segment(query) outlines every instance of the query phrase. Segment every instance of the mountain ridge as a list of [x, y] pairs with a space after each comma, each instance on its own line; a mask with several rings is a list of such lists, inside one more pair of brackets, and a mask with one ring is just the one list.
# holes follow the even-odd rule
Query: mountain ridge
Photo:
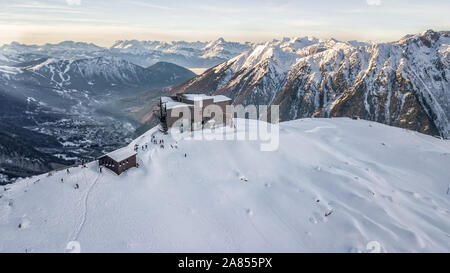
[[251, 48], [253, 43], [226, 42], [222, 37], [216, 40], [204, 42], [196, 41], [198, 42], [174, 41], [170, 42], [158, 41], [118, 40], [109, 47], [102, 47], [91, 43], [68, 41], [64, 41], [56, 44], [32, 45], [28, 45], [14, 42], [0, 46], [0, 64], [12, 64], [20, 62], [24, 62], [39, 58], [50, 57], [68, 59], [76, 59], [98, 57], [115, 56], [145, 67], [152, 65], [158, 62], [170, 62], [184, 67], [193, 68], [198, 68], [211, 67], [229, 59]]
[[233, 104], [276, 104], [280, 105], [281, 120], [289, 120], [306, 117], [353, 116], [449, 138], [450, 134], [450, 39], [448, 31], [437, 32], [429, 30], [419, 34], [406, 36], [396, 42], [384, 43], [369, 43], [341, 42], [333, 39], [323, 40], [312, 38], [298, 38], [277, 40], [256, 46], [251, 50], [244, 53], [208, 70], [184, 84], [173, 88], [170, 93], [205, 92], [209, 94], [223, 94], [233, 99]]

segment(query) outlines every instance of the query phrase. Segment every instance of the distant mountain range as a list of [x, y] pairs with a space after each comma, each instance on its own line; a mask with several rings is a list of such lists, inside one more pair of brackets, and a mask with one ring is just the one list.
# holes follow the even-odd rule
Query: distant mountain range
[[168, 62], [190, 68], [208, 68], [216, 65], [236, 56], [252, 47], [251, 43], [226, 42], [222, 37], [216, 40], [208, 42], [195, 42], [175, 41], [171, 42], [153, 41], [122, 40], [114, 43], [110, 48], [102, 47], [89, 43], [67, 41], [56, 44], [34, 45], [26, 45], [15, 42], [0, 47], [0, 65], [8, 65], [25, 62], [41, 58], [46, 58], [73, 59], [71, 60], [99, 57], [118, 57], [138, 65], [146, 67], [154, 64], [158, 62]]

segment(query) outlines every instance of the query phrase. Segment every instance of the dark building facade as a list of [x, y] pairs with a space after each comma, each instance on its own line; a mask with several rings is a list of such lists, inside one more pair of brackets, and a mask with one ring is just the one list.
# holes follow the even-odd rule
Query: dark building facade
[[[202, 94], [179, 94], [171, 97], [161, 97], [158, 112], [162, 126], [166, 130], [175, 126], [181, 126], [175, 123], [181, 119], [189, 119], [190, 128], [184, 128], [190, 130], [197, 130], [205, 127], [206, 123], [209, 121], [214, 121], [214, 124], [227, 124], [226, 106], [231, 104], [231, 99], [222, 95], [214, 96], [210, 96]], [[214, 111], [210, 111], [210, 105], [218, 106], [222, 113], [215, 113]], [[185, 116], [179, 112], [188, 112], [190, 113], [189, 117], [183, 117]], [[196, 115], [201, 115], [197, 118], [196, 120]]]
[[131, 168], [137, 166], [137, 160], [136, 155], [138, 154], [128, 147], [125, 147], [110, 153], [103, 156], [98, 159], [100, 167], [101, 165], [113, 171], [118, 175]]

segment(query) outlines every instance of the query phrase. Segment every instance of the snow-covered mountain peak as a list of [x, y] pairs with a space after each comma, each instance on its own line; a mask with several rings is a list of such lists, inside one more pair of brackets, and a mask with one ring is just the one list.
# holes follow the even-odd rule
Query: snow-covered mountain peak
[[113, 48], [121, 48], [123, 43], [124, 43], [124, 40], [117, 40], [111, 45], [110, 49]]
[[35, 45], [27, 45], [14, 41], [9, 44], [5, 44], [0, 47], [0, 51], [5, 53], [6, 54], [18, 54], [22, 52], [26, 52], [30, 50], [37, 50], [39, 46]]
[[235, 56], [251, 48], [251, 44], [247, 43], [242, 44], [235, 42], [227, 42], [222, 37], [218, 39], [210, 42], [202, 48], [206, 52], [202, 56], [202, 58], [211, 58], [215, 57], [230, 58], [230, 56]]
[[204, 49], [208, 49], [215, 46], [222, 44], [225, 44], [226, 42], [223, 37], [219, 37], [217, 40], [209, 41], [211, 42], [207, 43], [205, 47], [204, 48]]
[[154, 50], [158, 45], [162, 45], [166, 43], [164, 42], [150, 41], [127, 40], [119, 40], [114, 43], [110, 48], [111, 49], [119, 49], [126, 50], [124, 49], [137, 51], [142, 50]]
[[98, 50], [102, 50], [105, 48], [96, 45], [92, 43], [81, 42], [67, 41], [62, 41], [64, 42], [56, 43], [57, 44], [48, 43], [42, 46], [41, 46], [39, 50], [53, 50], [57, 49], [76, 50], [84, 50], [91, 51]]
[[448, 43], [448, 39], [450, 36], [450, 31], [438, 31], [428, 30], [419, 34], [411, 35], [407, 35], [402, 38], [397, 42], [394, 43], [397, 44], [409, 44], [414, 43], [419, 45], [419, 46], [423, 45], [427, 47], [432, 47], [440, 43], [444, 40]]
[[87, 58], [111, 56], [116, 56], [142, 66], [146, 67], [161, 61], [170, 62], [182, 66], [190, 68], [206, 68], [214, 66], [230, 59], [251, 48], [253, 44], [249, 43], [227, 42], [222, 37], [216, 40], [208, 42], [199, 42], [174, 41], [168, 42], [162, 41], [116, 40], [110, 48], [101, 47], [91, 43], [68, 41], [61, 42], [56, 44], [34, 45], [26, 45], [15, 42], [0, 47], [0, 54], [4, 55], [8, 60], [0, 60], [1, 64], [5, 64], [27, 62], [40, 58], [78, 59]]
[[45, 59], [35, 60], [37, 63], [23, 68], [28, 68], [26, 69], [37, 71], [43, 68], [43, 67], [47, 67], [52, 65], [56, 66], [61, 63], [68, 62], [69, 60], [60, 59], [52, 58], [49, 58]]
[[311, 37], [293, 37], [295, 38], [290, 38], [290, 39], [284, 42], [285, 46], [288, 46], [296, 50], [318, 43], [319, 40], [317, 38]]
[[250, 50], [206, 72], [177, 89], [183, 92], [192, 92], [206, 87], [212, 93], [223, 94], [232, 98], [235, 104], [275, 104], [280, 105], [283, 120], [314, 116], [355, 116], [388, 124], [450, 138], [450, 45], [449, 32], [440, 32], [428, 31], [421, 34], [408, 36], [396, 42], [382, 43], [341, 42], [334, 39], [322, 40], [311, 38], [287, 38], [256, 45]]
[[323, 40], [319, 40], [321, 43], [329, 47], [334, 47], [332, 46], [339, 43], [343, 43], [341, 41], [331, 37], [332, 38], [330, 38]]
[[355, 40], [350, 40], [348, 41], [347, 42], [347, 43], [355, 47], [360, 47], [371, 46], [369, 45], [374, 44], [374, 42], [362, 42]]

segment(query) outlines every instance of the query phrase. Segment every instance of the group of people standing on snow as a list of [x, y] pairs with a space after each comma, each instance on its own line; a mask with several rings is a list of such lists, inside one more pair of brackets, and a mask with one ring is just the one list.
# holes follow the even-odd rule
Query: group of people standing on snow
[[[155, 135], [152, 135], [151, 138], [151, 142], [156, 145], [159, 144], [161, 149], [163, 149], [165, 148], [165, 144], [164, 139], [156, 139]], [[170, 144], [170, 147], [173, 149], [178, 149], [178, 142], [175, 142], [175, 144]], [[187, 157], [187, 155], [185, 152], [184, 157]]]
[[[71, 173], [70, 168], [67, 168], [66, 171], [67, 175], [70, 175]], [[74, 189], [79, 189], [79, 185], [77, 182], [74, 186]], [[87, 167], [84, 163], [84, 161], [81, 166], [83, 167], [81, 168], [87, 168]], [[62, 183], [64, 183], [64, 178], [61, 178], [60, 181]]]
[[[148, 145], [146, 144], [141, 146], [141, 150], [144, 151], [148, 149]], [[137, 152], [139, 151], [139, 146], [140, 145], [136, 144], [134, 146], [134, 151]]]
[[[153, 134], [150, 141], [154, 144], [160, 144], [160, 148], [164, 149], [164, 139], [157, 140], [155, 136]], [[86, 163], [83, 159], [80, 164], [75, 165], [75, 167], [81, 166], [81, 168], [87, 168]], [[175, 144], [171, 144], [170, 147], [173, 149], [178, 149], [178, 143], [176, 142]], [[141, 146], [141, 150], [144, 151], [148, 149], [148, 144], [146, 144]], [[134, 147], [134, 151], [137, 152], [139, 151], [139, 145], [135, 143]], [[74, 186], [75, 189], [79, 189], [80, 187], [78, 183], [77, 182]], [[67, 168], [66, 171], [67, 175], [71, 174], [70, 168]], [[102, 173], [103, 166], [99, 166], [99, 173]], [[48, 175], [49, 177], [53, 175], [53, 172], [49, 172]], [[64, 178], [61, 178], [59, 182], [64, 183]], [[184, 153], [184, 157], [186, 158], [188, 153]], [[137, 164], [137, 167], [139, 167], [139, 164]]]

